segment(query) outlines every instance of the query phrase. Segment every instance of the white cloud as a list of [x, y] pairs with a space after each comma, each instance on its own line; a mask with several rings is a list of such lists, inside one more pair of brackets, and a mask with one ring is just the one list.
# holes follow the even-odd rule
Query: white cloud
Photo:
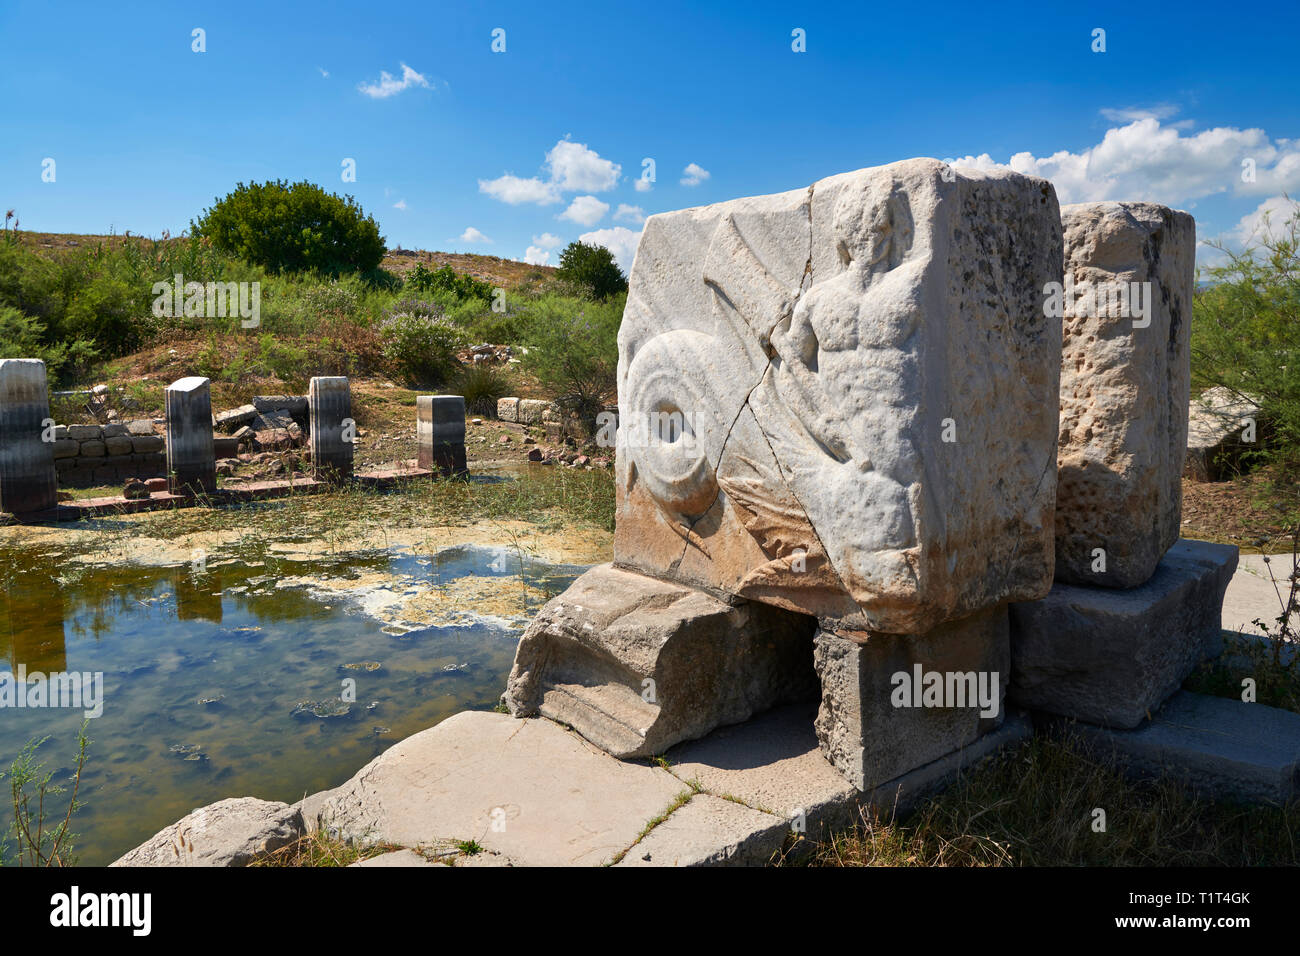
[[587, 146], [564, 139], [559, 141], [546, 155], [543, 169], [548, 173], [546, 179], [537, 176], [525, 178], [507, 174], [492, 180], [478, 180], [480, 191], [508, 204], [534, 203], [545, 206], [561, 201], [562, 193], [575, 191], [598, 192], [614, 188], [620, 176], [621, 166], [601, 157]]
[[630, 221], [638, 225], [642, 224], [645, 219], [643, 207], [620, 203], [614, 215], [615, 220]]
[[683, 177], [680, 181], [682, 185], [693, 187], [710, 178], [710, 172], [704, 169], [697, 164], [693, 162], [685, 167], [683, 171]]
[[558, 142], [546, 155], [546, 165], [551, 174], [550, 180], [561, 190], [568, 191], [599, 192], [613, 189], [617, 184], [621, 170], [620, 165], [604, 158], [584, 144], [574, 143], [566, 139]]
[[558, 191], [553, 184], [545, 183], [536, 178], [523, 178], [506, 174], [494, 180], [478, 180], [479, 190], [495, 199], [513, 205], [525, 203], [535, 203], [539, 205], [547, 205], [559, 202], [561, 198]]
[[1176, 105], [1168, 104], [1161, 104], [1151, 107], [1103, 108], [1099, 111], [1103, 117], [1112, 122], [1123, 123], [1129, 123], [1140, 119], [1153, 118], [1160, 120], [1166, 119], [1176, 115], [1179, 109]]
[[385, 71], [381, 71], [379, 82], [370, 84], [362, 83], [358, 85], [358, 90], [364, 94], [373, 98], [387, 98], [415, 86], [429, 88], [430, 84], [426, 77], [402, 63], [402, 75], [400, 81]]
[[641, 235], [641, 231], [634, 231], [622, 226], [602, 229], [583, 234], [578, 237], [580, 242], [603, 246], [612, 252], [618, 264], [625, 274], [629, 274], [634, 257], [637, 244]]
[[563, 240], [559, 236], [546, 232], [539, 236], [533, 236], [532, 241], [534, 245], [542, 249], [553, 249], [558, 247], [563, 244]]
[[551, 253], [542, 249], [535, 245], [531, 245], [527, 247], [523, 262], [535, 265], [548, 265]]
[[459, 237], [460, 241], [470, 243], [491, 243], [492, 240], [475, 227], [469, 226]]
[[576, 196], [570, 205], [558, 218], [572, 221], [585, 226], [592, 226], [601, 219], [610, 208], [608, 204], [593, 196]]
[[404, 198], [398, 201], [397, 203], [393, 204], [393, 208], [404, 211], [408, 208]]
[[[1162, 125], [1156, 117], [1146, 117], [1107, 131], [1101, 142], [1078, 153], [1063, 150], [1041, 158], [1027, 152], [1016, 153], [1002, 165], [986, 154], [951, 160], [953, 165], [984, 169], [1004, 165], [1020, 172], [1051, 179], [1061, 202], [1143, 200], [1178, 206], [1208, 195], [1231, 193], [1240, 196], [1267, 196], [1300, 189], [1300, 141], [1280, 139], [1272, 143], [1263, 130], [1216, 127], [1185, 135], [1181, 127]], [[1254, 160], [1255, 182], [1243, 182], [1243, 161]]]
[[1241, 218], [1236, 227], [1229, 232], [1224, 238], [1234, 242], [1242, 247], [1256, 245], [1262, 240], [1269, 238], [1280, 238], [1289, 234], [1288, 221], [1300, 212], [1300, 201], [1279, 195], [1265, 200], [1254, 210]]
[[635, 190], [638, 192], [648, 192], [653, 188], [653, 184], [649, 179], [638, 178], [635, 182]]
[[318, 68], [319, 72], [323, 78], [328, 78], [330, 75], [328, 71], [323, 68]]

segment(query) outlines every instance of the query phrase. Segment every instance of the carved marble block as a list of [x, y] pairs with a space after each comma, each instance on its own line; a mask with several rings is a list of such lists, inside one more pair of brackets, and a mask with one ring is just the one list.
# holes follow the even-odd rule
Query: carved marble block
[[620, 336], [615, 565], [820, 617], [824, 626], [913, 634], [1001, 602], [1043, 597], [1051, 586], [1061, 319], [1045, 315], [1044, 287], [1062, 277], [1062, 234], [1057, 198], [1049, 182], [1015, 173], [955, 170], [935, 160], [916, 159], [830, 177], [804, 189], [653, 216], [648, 220], [636, 254]]
[[1181, 514], [1181, 479], [1187, 445], [1190, 368], [1189, 340], [1195, 265], [1195, 225], [1192, 216], [1153, 203], [1105, 202], [1067, 205], [1062, 209], [1065, 249], [1065, 279], [1061, 300], [1064, 328], [1060, 397], [1056, 534], [1057, 579], [1068, 583], [1126, 588], [1138, 586], [1152, 576], [1162, 556], [1178, 540]]

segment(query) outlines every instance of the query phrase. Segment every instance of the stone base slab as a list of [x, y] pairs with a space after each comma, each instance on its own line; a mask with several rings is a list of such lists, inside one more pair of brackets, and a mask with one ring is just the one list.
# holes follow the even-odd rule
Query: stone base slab
[[1088, 587], [1058, 583], [1044, 600], [1011, 604], [1012, 679], [1009, 698], [1020, 706], [1115, 728], [1135, 728], [1163, 703], [1199, 664], [1222, 652], [1221, 606], [1238, 560], [1236, 547], [1183, 539], [1170, 548], [1147, 583], [1127, 590]]

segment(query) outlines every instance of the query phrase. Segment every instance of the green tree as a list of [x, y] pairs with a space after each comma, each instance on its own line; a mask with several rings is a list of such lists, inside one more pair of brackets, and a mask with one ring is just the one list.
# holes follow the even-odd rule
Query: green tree
[[540, 300], [530, 321], [529, 349], [524, 359], [524, 367], [536, 377], [547, 394], [561, 406], [576, 413], [588, 431], [595, 431], [596, 418], [606, 403], [614, 399], [617, 391], [618, 333], [626, 296], [619, 292], [601, 303], [559, 299]]
[[353, 199], [326, 192], [320, 187], [305, 181], [292, 184], [282, 181], [238, 185], [234, 191], [214, 203], [191, 228], [195, 236], [208, 238], [217, 248], [278, 273], [312, 271], [333, 276], [348, 272], [369, 272], [377, 268], [386, 249], [377, 224]]
[[609, 249], [603, 246], [574, 241], [562, 251], [557, 274], [559, 278], [585, 290], [590, 297], [597, 300], [605, 300], [610, 296], [627, 290], [627, 281]]

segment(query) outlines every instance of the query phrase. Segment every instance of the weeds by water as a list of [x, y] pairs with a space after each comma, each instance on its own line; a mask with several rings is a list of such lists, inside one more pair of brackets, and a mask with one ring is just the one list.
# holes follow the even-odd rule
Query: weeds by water
[[[68, 792], [67, 788], [53, 782], [53, 771], [45, 771], [45, 763], [37, 761], [36, 752], [48, 737], [30, 741], [20, 752], [7, 773], [0, 772], [0, 779], [9, 778], [13, 815], [10, 832], [17, 844], [15, 862], [20, 866], [44, 867], [55, 866], [75, 866], [78, 860], [73, 851], [77, 835], [70, 830], [72, 818], [84, 805], [78, 797], [89, 741], [86, 735], [88, 723], [84, 721], [78, 735], [78, 753], [66, 810], [60, 818], [52, 806], [47, 807], [47, 798], [57, 798]], [[0, 842], [0, 864], [5, 862], [4, 845]]]

